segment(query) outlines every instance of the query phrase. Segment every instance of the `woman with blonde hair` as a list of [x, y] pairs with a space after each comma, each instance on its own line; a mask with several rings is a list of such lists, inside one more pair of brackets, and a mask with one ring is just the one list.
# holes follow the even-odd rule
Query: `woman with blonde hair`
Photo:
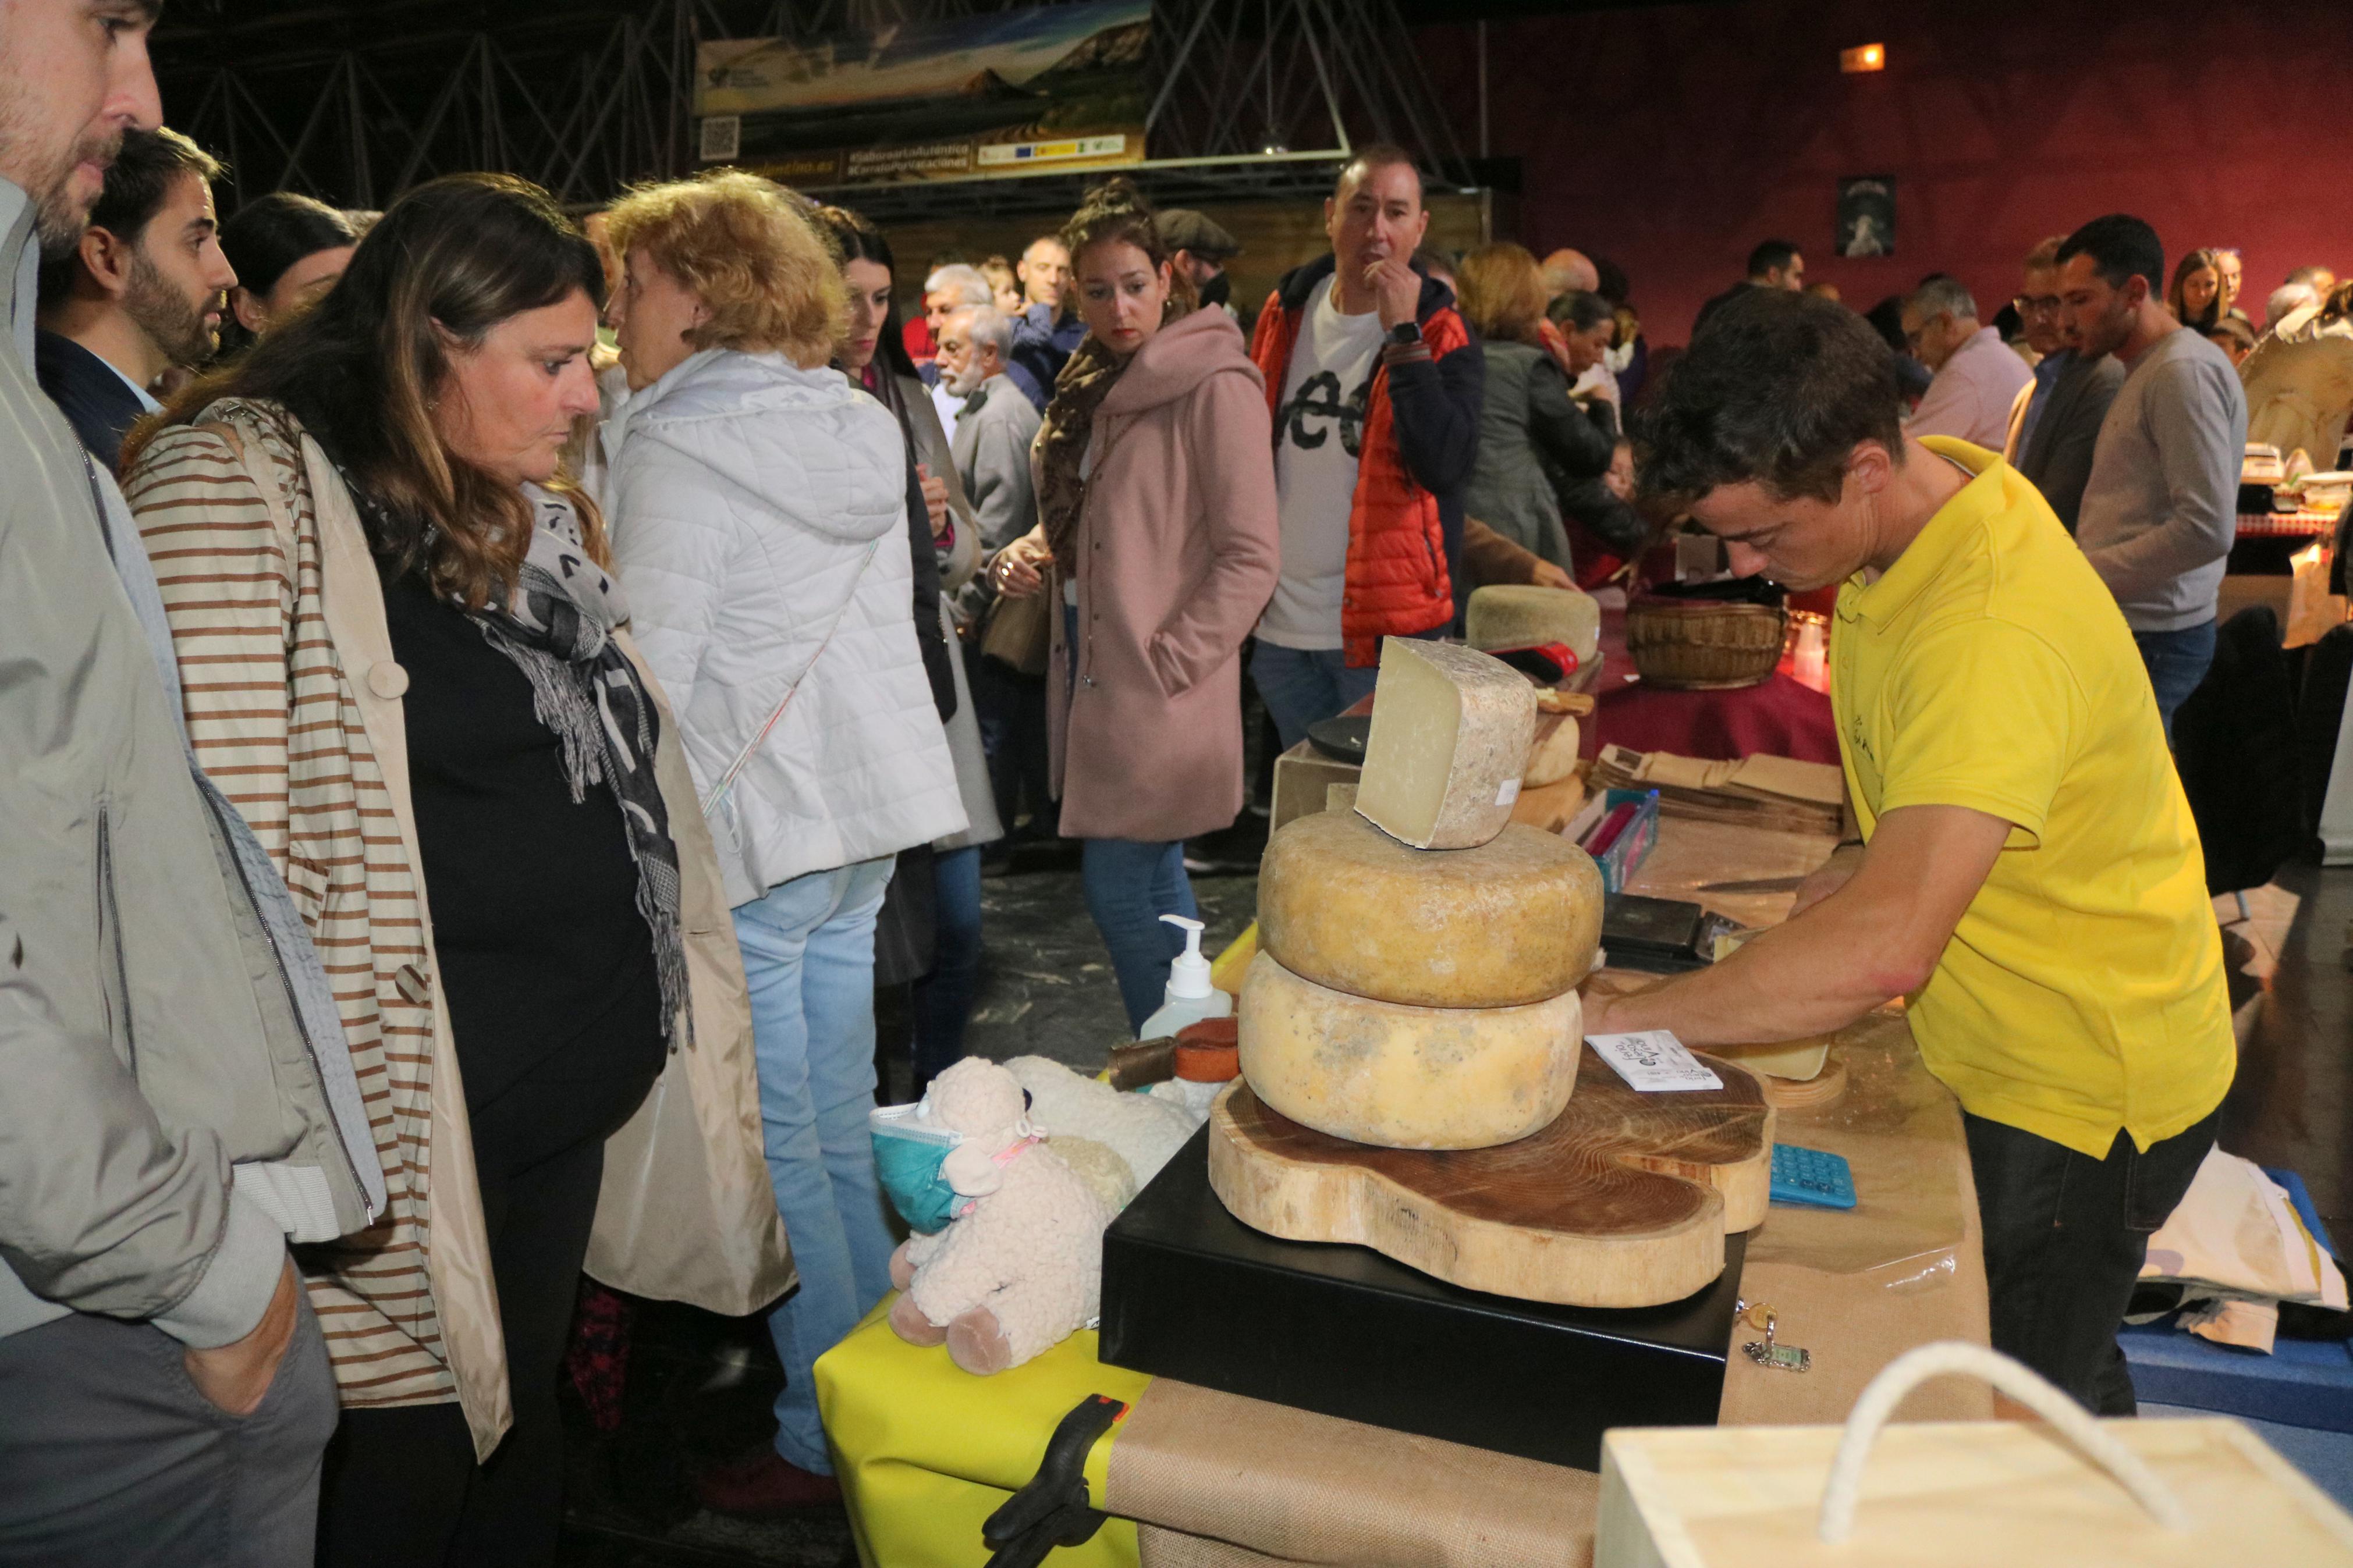
[[1515, 244], [1499, 242], [1466, 255], [1458, 269], [1462, 315], [1485, 340], [1485, 386], [1478, 459], [1465, 502], [1465, 513], [1565, 572], [1572, 565], [1558, 493], [1545, 469], [1547, 460], [1571, 481], [1596, 480], [1609, 468], [1616, 432], [1604, 404], [1590, 412], [1570, 400], [1569, 386], [1583, 370], [1599, 362], [1614, 324], [1605, 302], [1591, 295], [1595, 318], [1584, 325], [1556, 326], [1547, 317], [1548, 295], [1539, 264], [1529, 251]]
[[609, 312], [631, 394], [603, 434], [617, 574], [632, 600], [637, 635], [671, 698], [721, 858], [750, 984], [769, 1179], [793, 1243], [800, 1286], [768, 1319], [786, 1376], [774, 1448], [704, 1478], [704, 1500], [736, 1512], [767, 1512], [837, 1500], [811, 1368], [887, 1290], [892, 1246], [866, 1121], [875, 1095], [873, 984], [875, 925], [897, 854], [966, 826], [949, 752], [916, 638], [910, 527], [930, 532], [910, 499], [905, 439], [890, 412], [828, 367], [849, 316], [843, 277], [805, 205], [765, 179], [723, 172], [631, 192], [607, 211], [608, 232], [625, 279]]
[[2227, 308], [2223, 296], [2223, 277], [2221, 260], [2212, 249], [2199, 248], [2184, 254], [2176, 266], [2167, 297], [2167, 304], [2180, 324], [2202, 334], [2210, 331]]
[[[790, 1279], [760, 1169], [747, 1007], [713, 854], [672, 723], [620, 629], [629, 611], [607, 573], [598, 510], [563, 479], [558, 453], [597, 401], [587, 362], [604, 283], [594, 250], [543, 191], [505, 175], [438, 179], [401, 197], [357, 247], [337, 288], [228, 367], [188, 387], [127, 452], [125, 491], [153, 561], [179, 656], [190, 744], [270, 851], [326, 960], [392, 1201], [373, 1228], [301, 1257], [346, 1406], [322, 1483], [322, 1563], [552, 1563], [560, 1530], [563, 1458], [556, 1385], [584, 1261], [614, 1286], [740, 1314], [766, 1301]], [[609, 1160], [617, 1200], [599, 1209]]]
[[1261, 374], [1249, 358], [1234, 319], [1220, 310], [1198, 310], [1146, 205], [1129, 181], [1116, 177], [1092, 191], [1063, 231], [1087, 334], [1062, 370], [1032, 453], [1041, 523], [999, 553], [993, 566], [999, 591], [1013, 596], [1042, 591], [1046, 567], [1057, 596], [1048, 679], [1050, 734], [1063, 836], [1083, 839], [1082, 879], [1089, 908], [1105, 942], [1132, 1026], [1161, 1005], [1170, 963], [1185, 941], [1161, 916], [1198, 913], [1183, 860], [1183, 839], [1229, 826], [1244, 804], [1240, 649], [1275, 589], [1280, 552], [1271, 419]]

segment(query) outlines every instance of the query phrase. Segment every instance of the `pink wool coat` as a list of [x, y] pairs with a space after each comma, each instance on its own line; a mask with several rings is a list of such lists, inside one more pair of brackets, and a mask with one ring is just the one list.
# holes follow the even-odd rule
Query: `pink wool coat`
[[1048, 683], [1052, 764], [1064, 836], [1166, 842], [1229, 826], [1244, 805], [1240, 649], [1271, 597], [1279, 570], [1279, 533], [1270, 419], [1261, 374], [1247, 356], [1240, 330], [1223, 310], [1205, 310], [1182, 317], [1148, 339], [1098, 409], [1091, 439], [1092, 464], [1077, 537], [1077, 639], [1073, 649], [1057, 605]]

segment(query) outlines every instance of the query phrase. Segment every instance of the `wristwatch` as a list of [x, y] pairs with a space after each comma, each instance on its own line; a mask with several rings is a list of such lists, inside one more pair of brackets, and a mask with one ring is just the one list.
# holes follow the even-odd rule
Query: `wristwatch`
[[1409, 346], [1423, 342], [1423, 335], [1418, 321], [1409, 321], [1400, 323], [1389, 331], [1387, 339], [1388, 344], [1394, 346]]

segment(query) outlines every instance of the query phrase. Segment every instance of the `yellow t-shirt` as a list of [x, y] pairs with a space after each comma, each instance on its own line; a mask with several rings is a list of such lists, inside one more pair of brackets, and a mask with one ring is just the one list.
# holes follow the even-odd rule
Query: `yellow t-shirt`
[[2166, 744], [2146, 669], [2116, 602], [2032, 485], [1988, 450], [1936, 437], [1926, 445], [1975, 474], [1875, 584], [1852, 577], [1839, 590], [1831, 690], [1848, 786], [1866, 840], [1885, 812], [1922, 804], [1968, 806], [2015, 825], [1927, 983], [1909, 999], [1911, 1026], [1928, 1066], [1970, 1112], [2102, 1158], [2122, 1127], [2140, 1148], [2189, 1128], [2221, 1103], [2236, 1059], [2216, 920], [2205, 885], [2200, 841]]

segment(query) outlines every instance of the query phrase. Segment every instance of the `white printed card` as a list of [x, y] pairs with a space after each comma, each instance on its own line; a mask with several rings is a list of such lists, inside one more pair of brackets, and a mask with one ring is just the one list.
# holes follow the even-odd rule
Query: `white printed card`
[[1637, 1091], [1685, 1091], [1723, 1088], [1719, 1076], [1695, 1059], [1671, 1031], [1652, 1030], [1631, 1033], [1587, 1036], [1586, 1040]]

